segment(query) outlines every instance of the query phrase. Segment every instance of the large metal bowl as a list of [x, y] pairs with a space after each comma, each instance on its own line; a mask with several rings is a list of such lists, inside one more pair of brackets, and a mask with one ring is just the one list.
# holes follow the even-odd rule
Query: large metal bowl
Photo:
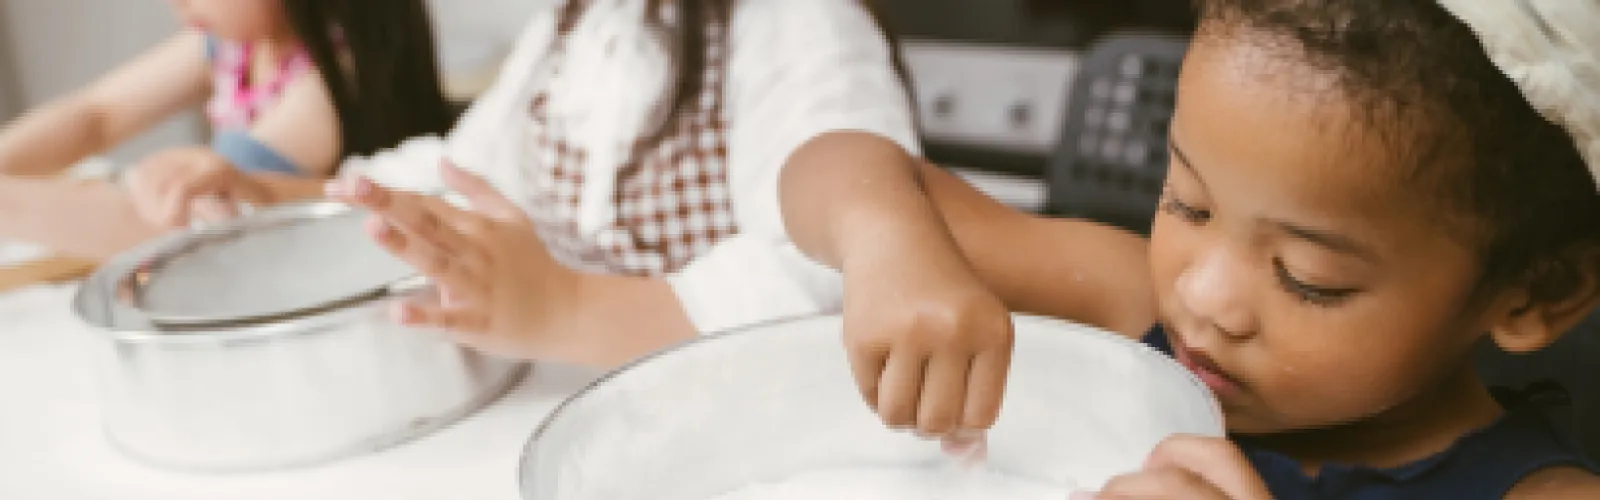
[[[755, 483], [779, 480], [806, 472], [864, 466], [924, 466], [943, 460], [938, 444], [886, 429], [863, 403], [851, 379], [840, 337], [841, 319], [832, 317], [780, 323], [702, 339], [651, 357], [604, 378], [561, 405], [527, 443], [519, 472], [524, 500], [703, 500]], [[1220, 409], [1200, 382], [1172, 360], [1134, 341], [1107, 332], [1060, 321], [1018, 316], [1014, 359], [1004, 412], [989, 436], [989, 467], [1002, 474], [1055, 485], [1096, 489], [1116, 475], [1136, 470], [1156, 444], [1173, 434], [1223, 435]]]
[[[402, 327], [388, 320], [387, 307], [406, 292], [386, 281], [392, 276], [407, 278], [408, 270], [365, 241], [360, 229], [361, 215], [338, 203], [310, 203], [267, 210], [230, 223], [162, 238], [115, 258], [83, 284], [74, 302], [77, 315], [102, 333], [96, 353], [105, 431], [117, 448], [150, 463], [171, 468], [206, 471], [250, 471], [309, 465], [384, 448], [437, 430], [495, 400], [527, 373], [526, 364], [488, 357], [456, 345], [439, 332]], [[246, 272], [273, 264], [285, 267], [250, 280], [192, 272], [160, 287], [198, 287], [195, 301], [140, 300], [140, 287], [152, 287], [151, 275], [162, 273], [164, 259], [212, 242], [229, 242], [313, 223], [324, 224], [310, 241], [274, 242], [294, 256], [218, 256], [226, 268]], [[305, 274], [326, 278], [345, 276], [362, 283], [299, 284], [273, 300], [293, 299], [308, 307], [257, 303], [250, 300]], [[317, 262], [342, 269], [298, 268], [299, 264]], [[376, 266], [360, 271], [349, 266]]]

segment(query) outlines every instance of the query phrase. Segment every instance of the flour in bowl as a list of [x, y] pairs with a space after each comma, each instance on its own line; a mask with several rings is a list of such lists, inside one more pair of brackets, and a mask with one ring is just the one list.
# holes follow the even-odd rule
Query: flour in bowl
[[808, 472], [771, 482], [757, 483], [717, 497], [711, 500], [1015, 500], [1066, 500], [1075, 489], [1001, 474], [983, 468], [959, 471], [931, 468], [862, 467]]

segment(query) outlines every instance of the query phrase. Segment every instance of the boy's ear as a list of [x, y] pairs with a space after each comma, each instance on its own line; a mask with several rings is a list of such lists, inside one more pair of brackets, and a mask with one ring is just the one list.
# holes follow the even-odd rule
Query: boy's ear
[[1518, 285], [1500, 294], [1491, 305], [1491, 324], [1489, 330], [1494, 341], [1502, 350], [1512, 353], [1527, 353], [1539, 350], [1556, 341], [1562, 334], [1578, 325], [1600, 306], [1600, 248], [1588, 248], [1571, 254], [1555, 265], [1540, 266]]

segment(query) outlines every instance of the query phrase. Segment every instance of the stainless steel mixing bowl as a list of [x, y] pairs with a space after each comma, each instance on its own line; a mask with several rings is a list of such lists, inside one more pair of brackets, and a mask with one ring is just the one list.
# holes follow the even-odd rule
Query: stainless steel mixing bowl
[[[810, 471], [863, 466], [924, 466], [943, 460], [939, 445], [886, 429], [861, 400], [847, 365], [839, 318], [827, 317], [780, 323], [704, 338], [644, 360], [608, 376], [564, 403], [536, 432], [526, 446], [521, 467], [522, 496], [527, 500], [703, 500], [752, 483], [777, 480]], [[1002, 418], [989, 435], [989, 466], [999, 473], [1058, 485], [1097, 488], [1114, 475], [1136, 470], [1155, 445], [1172, 434], [1223, 435], [1222, 417], [1207, 389], [1177, 363], [1143, 345], [1107, 332], [1065, 322], [1018, 316], [1013, 364]]]
[[148, 462], [174, 468], [213, 471], [259, 470], [311, 464], [383, 448], [436, 430], [495, 400], [528, 371], [522, 363], [488, 357], [456, 345], [439, 332], [405, 328], [390, 321], [386, 312], [393, 299], [417, 291], [401, 285], [416, 284], [414, 272], [369, 242], [360, 227], [363, 214], [338, 203], [312, 203], [265, 210], [238, 220], [169, 236], [115, 258], [82, 285], [74, 305], [79, 316], [103, 333], [97, 353], [105, 432], [119, 448]]

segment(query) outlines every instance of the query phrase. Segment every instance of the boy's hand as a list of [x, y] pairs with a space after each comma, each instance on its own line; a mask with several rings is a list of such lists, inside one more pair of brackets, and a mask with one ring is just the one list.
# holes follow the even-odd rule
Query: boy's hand
[[1114, 478], [1098, 494], [1077, 496], [1073, 499], [1116, 500], [1171, 500], [1184, 499], [1209, 500], [1271, 500], [1271, 494], [1244, 455], [1227, 439], [1190, 436], [1176, 436], [1163, 441], [1152, 453], [1141, 471]]
[[891, 427], [915, 430], [923, 436], [945, 438], [955, 452], [970, 447], [998, 418], [1010, 361], [1013, 334], [1007, 309], [975, 274], [936, 207], [922, 187], [922, 162], [885, 137], [863, 132], [834, 132], [815, 137], [794, 152], [784, 166], [780, 184], [784, 228], [799, 248], [811, 257], [844, 273], [844, 335], [853, 374], [866, 401]]
[[856, 379], [866, 400], [890, 427], [913, 430], [925, 437], [946, 439], [952, 450], [968, 449], [998, 419], [1012, 352], [1011, 320], [1007, 308], [980, 283], [956, 251], [938, 252], [939, 245], [924, 246], [908, 240], [887, 237], [871, 254], [853, 254], [844, 267], [846, 288], [844, 312], [845, 339]]

